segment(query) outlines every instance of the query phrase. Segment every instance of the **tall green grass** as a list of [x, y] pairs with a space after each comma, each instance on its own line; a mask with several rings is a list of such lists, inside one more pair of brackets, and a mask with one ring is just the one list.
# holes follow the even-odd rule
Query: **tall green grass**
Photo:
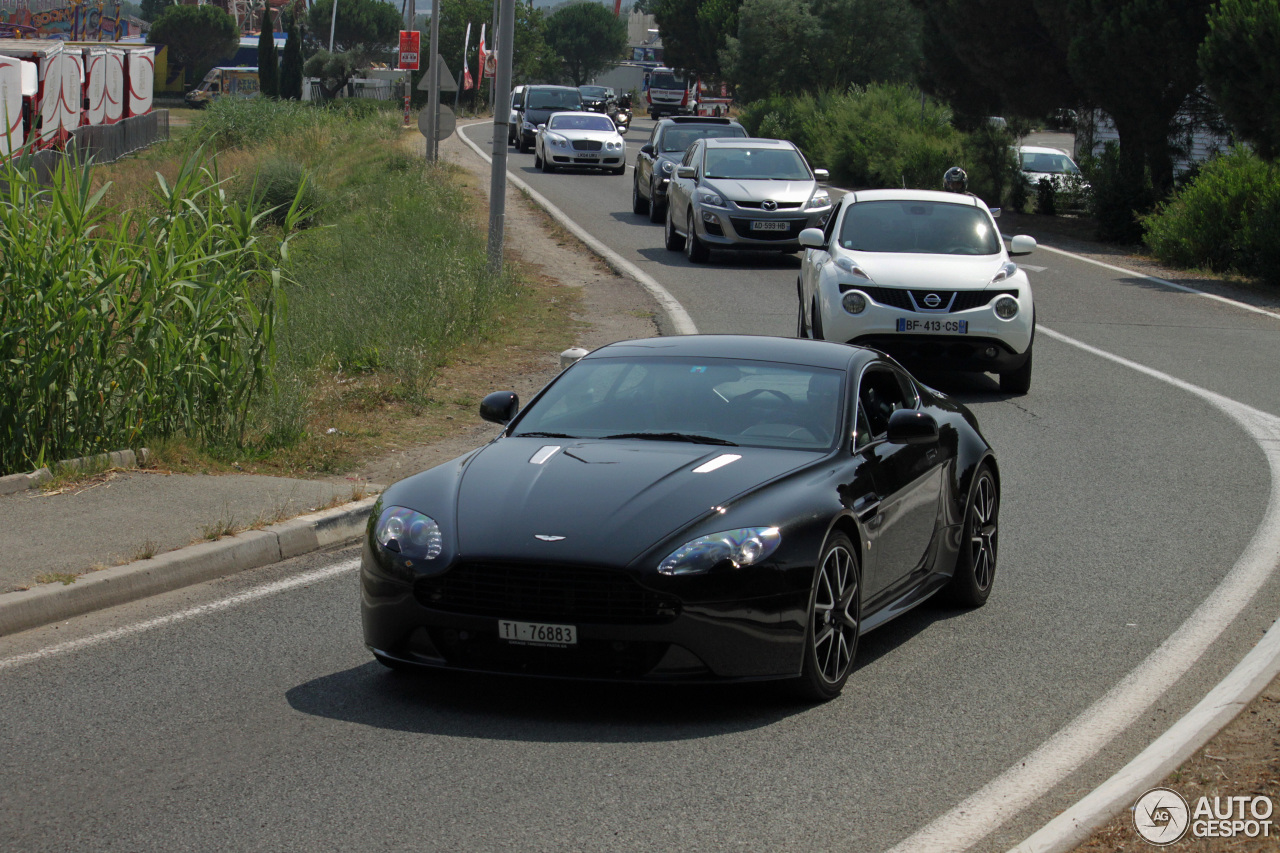
[[0, 473], [8, 473], [99, 450], [133, 446], [144, 436], [167, 436], [180, 430], [209, 443], [241, 439], [255, 397], [267, 382], [278, 323], [283, 311], [282, 260], [287, 257], [287, 239], [266, 238], [259, 229], [262, 212], [229, 200], [214, 167], [197, 154], [186, 159], [172, 183], [157, 175], [156, 206], [144, 216], [114, 210], [103, 203], [110, 185], [94, 191], [93, 167], [63, 160], [48, 187], [39, 185], [29, 160], [17, 157], [0, 167], [0, 378]]

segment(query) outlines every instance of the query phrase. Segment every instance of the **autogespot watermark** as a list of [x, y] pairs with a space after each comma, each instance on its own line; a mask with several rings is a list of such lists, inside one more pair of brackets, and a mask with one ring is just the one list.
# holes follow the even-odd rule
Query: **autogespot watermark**
[[1182, 840], [1188, 833], [1195, 838], [1270, 838], [1273, 834], [1274, 803], [1269, 797], [1259, 795], [1199, 797], [1194, 808], [1175, 790], [1160, 787], [1149, 790], [1138, 799], [1133, 808], [1133, 823], [1138, 834], [1153, 845], [1166, 846]]

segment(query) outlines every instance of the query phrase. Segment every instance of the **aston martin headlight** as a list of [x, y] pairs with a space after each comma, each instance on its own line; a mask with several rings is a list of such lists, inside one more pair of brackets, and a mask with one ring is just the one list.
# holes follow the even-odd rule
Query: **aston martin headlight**
[[438, 523], [430, 517], [405, 507], [392, 506], [385, 509], [380, 516], [375, 531], [375, 538], [382, 547], [410, 558], [430, 560], [440, 555], [443, 548], [442, 534]]
[[781, 541], [780, 531], [775, 527], [751, 527], [722, 532], [700, 537], [684, 544], [665, 559], [657, 568], [660, 573], [673, 576], [681, 576], [702, 574], [727, 561], [733, 568], [751, 565], [765, 559], [775, 551]]
[[1003, 320], [1011, 320], [1018, 314], [1019, 308], [1017, 301], [1012, 297], [1008, 295], [1002, 295], [995, 300], [993, 307], [997, 317]]
[[664, 160], [660, 162], [659, 170], [660, 170], [662, 174], [671, 174], [674, 168], [672, 162]]
[[522, 123], [522, 129], [526, 131], [532, 132], [536, 131], [536, 125], [525, 119]]

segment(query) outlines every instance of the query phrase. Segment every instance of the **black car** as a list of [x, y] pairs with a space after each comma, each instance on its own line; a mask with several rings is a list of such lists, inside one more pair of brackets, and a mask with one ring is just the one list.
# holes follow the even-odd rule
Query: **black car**
[[610, 114], [616, 107], [616, 95], [613, 88], [594, 85], [585, 85], [577, 87], [582, 97], [584, 110]]
[[541, 124], [545, 124], [549, 117], [556, 112], [573, 111], [581, 111], [583, 107], [581, 93], [574, 87], [551, 85], [535, 85], [526, 87], [523, 101], [517, 111], [519, 129], [516, 135], [516, 144], [519, 152], [527, 152], [532, 147], [537, 128]]
[[665, 213], [667, 188], [675, 168], [690, 145], [698, 139], [723, 137], [744, 138], [749, 136], [742, 125], [733, 119], [692, 116], [676, 116], [658, 120], [649, 139], [640, 149], [634, 168], [632, 201], [634, 213], [642, 215], [648, 213], [651, 222], [661, 222]]
[[809, 699], [834, 698], [848, 679], [860, 636], [941, 591], [961, 606], [981, 606], [990, 593], [997, 557], [999, 470], [972, 414], [961, 404], [918, 383], [895, 362], [872, 350], [824, 341], [742, 336], [683, 336], [621, 342], [595, 350], [547, 385], [522, 412], [514, 392], [491, 393], [480, 405], [481, 417], [506, 426], [489, 445], [390, 486], [373, 509], [363, 549], [361, 570], [363, 638], [377, 660], [393, 668], [434, 667], [543, 676], [663, 682], [788, 679]]

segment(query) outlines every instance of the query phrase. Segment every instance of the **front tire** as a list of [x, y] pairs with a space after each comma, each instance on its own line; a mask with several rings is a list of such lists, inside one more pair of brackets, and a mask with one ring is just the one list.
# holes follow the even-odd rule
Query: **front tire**
[[651, 222], [658, 223], [662, 221], [665, 212], [666, 204], [659, 204], [657, 193], [652, 182], [650, 187], [649, 208], [649, 217]]
[[543, 160], [539, 153], [535, 149], [535, 154], [534, 165], [535, 169], [542, 169], [544, 164]]
[[1022, 366], [1012, 371], [1001, 373], [999, 377], [1000, 388], [1002, 392], [1013, 394], [1025, 394], [1029, 392], [1032, 372], [1032, 352], [1029, 348], [1027, 357]]
[[810, 604], [802, 673], [795, 685], [798, 695], [812, 701], [827, 701], [839, 695], [851, 672], [856, 653], [861, 624], [861, 575], [856, 551], [845, 533], [834, 532], [822, 549]]
[[811, 326], [810, 331], [812, 338], [819, 340], [825, 340], [822, 323], [821, 315], [815, 298], [811, 311]]
[[642, 196], [639, 192], [638, 185], [638, 180], [633, 180], [633, 188], [632, 197], [633, 213], [637, 215], [647, 215], [650, 210], [650, 201]]
[[797, 281], [797, 291], [798, 295], [797, 306], [797, 326], [796, 337], [800, 339], [806, 339], [812, 336], [805, 316], [801, 283], [799, 279]]
[[710, 256], [710, 248], [697, 236], [692, 210], [687, 215], [685, 248], [688, 259], [694, 263], [706, 263]]
[[543, 172], [547, 174], [554, 172], [556, 168], [548, 158], [542, 158], [540, 164], [536, 163], [534, 165], [540, 165]]
[[977, 470], [966, 506], [960, 551], [952, 579], [943, 590], [945, 600], [957, 606], [973, 608], [982, 606], [988, 599], [992, 586], [996, 569], [998, 550], [999, 493], [995, 478], [988, 466], [984, 464]]
[[664, 232], [665, 246], [669, 251], [680, 252], [684, 247], [686, 239], [677, 233], [674, 227], [670, 205], [668, 205], [665, 221]]

